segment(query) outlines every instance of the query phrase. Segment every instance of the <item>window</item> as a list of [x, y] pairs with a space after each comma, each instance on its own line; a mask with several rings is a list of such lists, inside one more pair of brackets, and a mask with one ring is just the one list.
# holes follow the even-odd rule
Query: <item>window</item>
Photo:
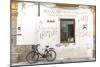
[[74, 29], [75, 25], [74, 22], [76, 21], [73, 19], [60, 19], [61, 28], [60, 32], [61, 30], [61, 35], [60, 33], [61, 37], [61, 43], [71, 43], [75, 42], [75, 27]]

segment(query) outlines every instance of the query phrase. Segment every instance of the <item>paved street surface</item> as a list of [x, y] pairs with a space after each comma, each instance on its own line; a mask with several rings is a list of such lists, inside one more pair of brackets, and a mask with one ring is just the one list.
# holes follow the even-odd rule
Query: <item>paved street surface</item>
[[16, 63], [12, 64], [12, 66], [21, 66], [28, 65], [26, 66], [31, 65], [36, 65], [40, 64], [40, 65], [44, 64], [48, 64], [61, 63], [65, 63], [74, 62], [87, 61], [92, 61], [96, 59], [83, 58], [72, 58], [74, 59], [70, 58], [72, 59], [68, 58], [63, 59], [65, 60], [56, 60], [52, 62], [45, 61], [47, 60], [46, 59], [42, 59], [37, 62], [38, 63], [29, 64], [28, 62], [24, 62]]

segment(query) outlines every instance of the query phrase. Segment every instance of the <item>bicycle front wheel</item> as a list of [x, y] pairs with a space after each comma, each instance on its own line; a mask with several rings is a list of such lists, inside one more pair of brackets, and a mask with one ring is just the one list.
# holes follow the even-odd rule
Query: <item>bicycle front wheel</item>
[[53, 50], [49, 50], [46, 55], [47, 62], [48, 61], [54, 61], [56, 58], [56, 52]]
[[37, 53], [33, 51], [32, 51], [28, 53], [26, 57], [26, 61], [31, 64], [34, 63], [36, 63], [38, 61], [39, 57]]

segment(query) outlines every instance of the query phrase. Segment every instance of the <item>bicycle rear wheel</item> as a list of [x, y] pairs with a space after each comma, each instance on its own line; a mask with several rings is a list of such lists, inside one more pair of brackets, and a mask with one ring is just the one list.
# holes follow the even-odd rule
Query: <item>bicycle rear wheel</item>
[[54, 61], [56, 58], [56, 52], [53, 50], [49, 50], [46, 55], [47, 62], [48, 61]]
[[26, 57], [26, 61], [31, 64], [34, 63], [36, 63], [38, 61], [39, 57], [37, 53], [33, 51], [32, 51], [28, 53]]

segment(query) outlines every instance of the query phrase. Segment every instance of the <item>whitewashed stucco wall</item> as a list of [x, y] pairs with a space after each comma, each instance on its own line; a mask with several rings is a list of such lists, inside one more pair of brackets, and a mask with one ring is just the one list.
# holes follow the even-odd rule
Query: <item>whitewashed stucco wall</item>
[[[67, 44], [63, 44], [59, 42], [60, 36], [59, 36], [60, 34], [58, 30], [58, 35], [55, 35], [59, 37], [57, 38], [56, 38], [58, 42], [57, 44], [62, 45], [62, 46], [58, 47], [57, 48], [56, 44], [52, 45], [53, 46], [49, 45], [52, 47], [54, 47], [57, 53], [57, 59], [64, 58], [80, 58], [78, 57], [82, 58], [86, 57], [91, 58], [93, 54], [92, 55], [93, 49], [93, 18], [91, 10], [87, 8], [86, 9], [80, 8], [74, 9], [76, 10], [68, 9], [70, 10], [66, 9], [55, 8], [51, 9], [53, 8], [48, 8], [44, 6], [40, 6], [41, 10], [40, 8], [40, 17], [37, 17], [41, 19], [42, 22], [43, 20], [42, 21], [43, 17], [45, 21], [46, 20], [51, 18], [45, 18], [46, 17], [55, 17], [59, 19], [62, 18], [72, 19], [73, 17], [75, 20], [75, 43], [67, 43], [70, 45], [66, 46], [68, 47], [64, 46], [64, 45], [68, 44], [66, 43]], [[83, 24], [87, 24], [88, 25], [87, 29], [88, 28], [87, 30], [82, 30], [82, 28]], [[44, 41], [42, 39], [40, 44], [42, 44], [42, 42], [44, 42], [43, 45], [42, 46], [47, 45], [45, 44], [44, 43], [49, 41], [48, 40], [48, 39]], [[34, 16], [28, 16], [24, 21], [25, 23], [25, 21], [28, 17], [32, 17]], [[57, 27], [57, 30], [61, 29], [60, 28], [60, 27], [61, 26]], [[88, 17], [84, 19], [84, 16]], [[38, 32], [42, 30], [40, 29], [39, 29]], [[55, 18], [53, 18], [51, 19], [55, 20]], [[29, 32], [26, 31], [28, 35]], [[47, 26], [46, 23], [45, 26]], [[40, 52], [42, 49], [40, 50], [39, 48]], [[32, 29], [31, 27], [30, 30]], [[60, 14], [59, 12], [60, 10]], [[42, 17], [42, 19], [40, 18]], [[29, 18], [31, 19], [33, 18]], [[25, 29], [27, 29], [26, 27]], [[36, 32], [35, 34], [37, 34]], [[40, 41], [39, 39], [38, 41]], [[39, 47], [41, 48], [43, 47]], [[44, 50], [44, 47], [43, 48]]]

